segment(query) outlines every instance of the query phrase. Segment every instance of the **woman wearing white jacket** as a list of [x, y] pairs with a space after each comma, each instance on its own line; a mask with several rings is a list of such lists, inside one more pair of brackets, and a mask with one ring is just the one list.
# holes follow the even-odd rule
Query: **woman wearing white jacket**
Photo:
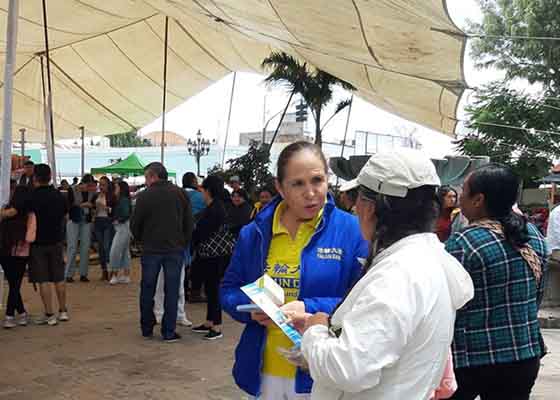
[[355, 181], [346, 186], [359, 187], [359, 195], [356, 208], [363, 236], [371, 242], [371, 255], [366, 264], [362, 277], [331, 316], [321, 313], [313, 315], [291, 315], [294, 325], [303, 331], [302, 351], [314, 382], [312, 399], [416, 400], [429, 399], [441, 380], [452, 340], [456, 310], [460, 308], [473, 297], [474, 291], [471, 279], [461, 265], [447, 253], [432, 230], [437, 213], [436, 189], [440, 181], [430, 160], [417, 151], [400, 150], [372, 156]]

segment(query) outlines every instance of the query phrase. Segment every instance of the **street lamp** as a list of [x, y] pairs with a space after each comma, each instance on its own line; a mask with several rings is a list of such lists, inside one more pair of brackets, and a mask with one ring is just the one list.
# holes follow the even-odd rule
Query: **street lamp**
[[199, 129], [196, 135], [196, 139], [194, 140], [189, 139], [187, 143], [188, 151], [189, 155], [196, 157], [197, 169], [197, 176], [200, 176], [200, 161], [201, 157], [209, 154], [210, 148], [210, 144], [211, 144], [210, 140], [202, 138], [202, 134]]

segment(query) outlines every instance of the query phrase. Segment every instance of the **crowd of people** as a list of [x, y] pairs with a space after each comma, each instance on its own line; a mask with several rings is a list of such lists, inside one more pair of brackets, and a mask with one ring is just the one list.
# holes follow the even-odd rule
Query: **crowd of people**
[[[356, 179], [343, 186], [337, 200], [329, 190], [327, 162], [319, 147], [302, 141], [287, 146], [278, 157], [275, 185], [248, 194], [237, 176], [230, 179], [231, 194], [222, 178], [210, 174], [199, 185], [195, 174], [186, 173], [180, 187], [169, 181], [166, 167], [157, 161], [145, 167], [146, 187], [132, 198], [127, 183], [85, 175], [80, 182], [54, 189], [48, 165], [35, 165], [15, 187], [9, 205], [1, 211], [0, 262], [6, 273], [10, 287], [4, 327], [28, 324], [28, 315], [19, 292], [27, 266], [30, 281], [39, 285], [45, 315], [36, 322], [50, 325], [69, 320], [64, 284], [72, 282], [77, 268], [74, 258], [80, 253], [79, 280], [87, 282], [92, 231], [96, 239], [103, 278], [113, 284], [130, 282], [130, 240], [141, 245], [140, 325], [142, 337], [151, 340], [158, 323], [165, 343], [180, 340], [176, 324], [186, 325], [209, 341], [223, 338], [222, 309], [245, 327], [234, 356], [233, 376], [238, 386], [255, 399], [460, 399], [497, 399], [528, 400], [546, 350], [537, 317], [547, 279], [549, 254], [543, 235], [516, 209], [520, 179], [507, 167], [490, 163], [470, 173], [461, 189], [442, 186], [432, 162], [418, 151], [406, 149], [372, 155]], [[241, 288], [260, 279], [267, 274], [283, 289], [285, 302], [280, 308], [303, 338], [297, 348], [263, 310], [239, 311], [252, 302]], [[205, 320], [192, 324], [185, 311], [185, 297], [200, 299], [204, 290], [207, 311]], [[52, 306], [52, 286], [58, 298], [58, 314]], [[67, 261], [62, 260], [65, 243]]]

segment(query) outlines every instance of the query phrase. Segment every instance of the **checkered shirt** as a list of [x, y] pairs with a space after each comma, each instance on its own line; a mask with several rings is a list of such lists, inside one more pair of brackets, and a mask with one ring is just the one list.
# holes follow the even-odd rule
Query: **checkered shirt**
[[528, 224], [529, 244], [541, 259], [543, 276], [538, 286], [532, 271], [526, 262], [511, 244], [485, 228], [477, 227], [469, 227], [451, 236], [446, 243], [446, 249], [463, 265], [473, 280], [475, 291], [474, 298], [457, 313], [454, 335], [453, 350], [455, 368], [470, 367], [514, 362], [542, 356], [543, 351], [537, 314], [543, 296], [547, 273], [546, 257], [547, 251], [545, 241], [535, 226]]

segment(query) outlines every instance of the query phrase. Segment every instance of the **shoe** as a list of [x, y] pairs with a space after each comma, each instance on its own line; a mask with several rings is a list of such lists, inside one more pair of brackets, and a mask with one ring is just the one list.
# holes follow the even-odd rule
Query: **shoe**
[[192, 331], [196, 333], [203, 333], [205, 334], [209, 332], [210, 330], [211, 329], [203, 324], [192, 328]]
[[71, 277], [67, 277], [66, 280], [67, 283], [73, 283], [74, 281], [75, 280]]
[[58, 321], [65, 322], [69, 321], [70, 319], [67, 311], [60, 311], [58, 317]]
[[87, 276], [81, 276], [80, 278], [80, 282], [90, 282]]
[[28, 314], [26, 313], [22, 313], [21, 315], [20, 313], [17, 323], [20, 326], [27, 326], [28, 324]]
[[15, 319], [15, 317], [11, 316], [5, 316], [3, 327], [6, 329], [10, 329], [16, 327], [17, 325]]
[[166, 343], [173, 343], [178, 341], [182, 338], [180, 334], [174, 333], [171, 337], [165, 338], [164, 336], [163, 341]]
[[122, 276], [118, 279], [118, 283], [124, 284], [128, 284], [132, 281], [131, 280], [129, 276]]
[[103, 270], [102, 272], [101, 281], [108, 281], [109, 279], [109, 275], [107, 270]]
[[221, 331], [216, 331], [212, 329], [210, 329], [203, 339], [206, 340], [216, 340], [224, 337]]
[[109, 284], [112, 285], [116, 285], [118, 283], [118, 279], [117, 276], [114, 276], [110, 279]]
[[178, 324], [185, 327], [192, 327], [193, 323], [185, 317], [183, 319], [179, 319], [177, 320], [177, 324]]
[[35, 321], [35, 324], [40, 325], [45, 325], [54, 326], [58, 324], [58, 322], [57, 318], [54, 314], [50, 316], [44, 315]]

